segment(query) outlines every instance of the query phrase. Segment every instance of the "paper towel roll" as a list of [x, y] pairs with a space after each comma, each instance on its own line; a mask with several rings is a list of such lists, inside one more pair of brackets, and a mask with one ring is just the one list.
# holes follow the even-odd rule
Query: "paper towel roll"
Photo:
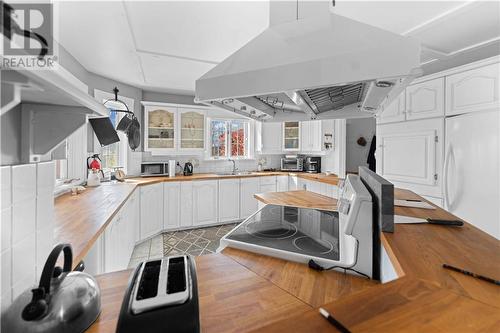
[[168, 163], [168, 171], [169, 177], [175, 177], [176, 163], [176, 161], [174, 160], [169, 160]]

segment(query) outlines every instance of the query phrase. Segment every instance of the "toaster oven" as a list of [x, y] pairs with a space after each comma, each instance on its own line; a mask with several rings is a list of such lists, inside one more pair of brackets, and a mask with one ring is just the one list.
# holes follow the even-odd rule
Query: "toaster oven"
[[283, 158], [281, 158], [281, 170], [284, 171], [303, 171], [303, 159], [294, 155], [288, 155]]

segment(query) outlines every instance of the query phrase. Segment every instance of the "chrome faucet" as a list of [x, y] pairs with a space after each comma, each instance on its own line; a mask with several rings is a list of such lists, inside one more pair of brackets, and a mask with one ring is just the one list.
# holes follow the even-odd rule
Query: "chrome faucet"
[[235, 162], [235, 160], [231, 159], [227, 159], [233, 163], [233, 168], [232, 173], [233, 175], [236, 174], [236, 170], [237, 170]]

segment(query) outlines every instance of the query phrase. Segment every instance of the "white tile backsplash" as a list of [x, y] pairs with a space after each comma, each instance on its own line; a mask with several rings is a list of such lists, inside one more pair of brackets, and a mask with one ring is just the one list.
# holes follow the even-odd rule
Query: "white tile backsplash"
[[12, 197], [11, 178], [11, 167], [9, 166], [2, 166], [4, 167], [0, 167], [0, 195], [1, 209], [4, 209], [11, 206]]
[[0, 253], [1, 273], [0, 271], [1, 277], [1, 286], [0, 293], [2, 297], [6, 297], [10, 295], [12, 283], [12, 264], [11, 249], [6, 249]]
[[[194, 159], [198, 161], [194, 166], [194, 173], [202, 173], [225, 172], [232, 171], [233, 166], [232, 162], [225, 160], [204, 160], [202, 156], [177, 156], [173, 155], [169, 156], [154, 156], [147, 152], [143, 154], [143, 162], [154, 162], [158, 161], [165, 162], [172, 159], [180, 163], [182, 167], [187, 162]], [[281, 155], [257, 155], [255, 159], [245, 160], [236, 160], [236, 168], [240, 171], [256, 171], [258, 167], [258, 163], [260, 158], [266, 159], [266, 162], [263, 166], [264, 169], [273, 168], [280, 168]], [[177, 172], [179, 172], [180, 168], [177, 168]]]
[[27, 277], [23, 279], [18, 281], [15, 281], [13, 286], [12, 289], [12, 299], [15, 299], [21, 294], [27, 290], [33, 289], [35, 287], [36, 283], [31, 277]]
[[41, 230], [37, 230], [36, 237], [36, 280], [39, 281], [40, 276], [46, 261], [49, 255], [53, 248], [54, 244], [54, 232], [53, 225], [49, 227]]
[[29, 235], [35, 233], [36, 229], [36, 197], [25, 200], [14, 204], [12, 207], [12, 241], [13, 245], [17, 242], [25, 238]]
[[20, 165], [12, 166], [12, 202], [13, 204], [25, 201], [25, 200], [32, 199], [36, 197], [36, 164], [26, 164]]
[[55, 184], [55, 165], [53, 161], [38, 163], [37, 166], [37, 174], [36, 178], [37, 186], [37, 194], [38, 196], [49, 193], [53, 195], [53, 191]]
[[7, 207], [9, 208], [2, 209], [0, 217], [1, 230], [0, 231], [1, 235], [0, 242], [0, 251], [2, 251], [6, 249], [11, 248], [12, 244], [12, 211], [11, 207]]
[[54, 197], [52, 193], [49, 194], [39, 195], [36, 200], [36, 229], [38, 230], [45, 229], [49, 227], [54, 229]]
[[27, 237], [20, 241], [14, 244], [12, 250], [12, 280], [14, 284], [19, 281], [26, 280], [28, 277], [33, 283], [35, 282], [36, 262], [36, 241], [35, 232]]
[[1, 268], [1, 291], [0, 296], [1, 308], [5, 309], [18, 295], [35, 285], [46, 259], [54, 244], [54, 199], [53, 195], [55, 176], [55, 165], [52, 161], [38, 164], [31, 164], [0, 168], [1, 194], [2, 207], [1, 214], [0, 260]]

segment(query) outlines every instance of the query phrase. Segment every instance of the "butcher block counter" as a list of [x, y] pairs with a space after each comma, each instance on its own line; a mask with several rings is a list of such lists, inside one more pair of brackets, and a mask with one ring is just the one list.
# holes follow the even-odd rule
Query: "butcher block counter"
[[241, 178], [286, 175], [290, 174], [301, 178], [323, 182], [330, 184], [337, 184], [339, 178], [335, 175], [296, 173], [280, 172], [253, 172], [249, 174], [237, 175], [219, 175], [210, 173], [196, 174], [189, 176], [177, 175], [173, 177], [135, 177], [126, 179], [124, 183], [102, 183], [99, 187], [88, 188], [79, 195], [73, 196], [68, 192], [55, 199], [55, 243], [70, 243], [73, 248], [73, 266], [75, 266], [82, 260], [113, 218], [118, 211], [137, 187], [164, 182], [177, 181], [194, 181], [216, 179]]
[[[336, 330], [318, 313], [318, 307], [324, 307], [353, 332], [396, 332], [407, 331], [430, 332], [500, 332], [500, 287], [481, 280], [442, 268], [442, 264], [446, 263], [500, 280], [500, 242], [466, 222], [463, 227], [450, 227], [430, 224], [396, 225], [394, 234], [383, 234], [383, 244], [398, 274], [398, 279], [384, 284], [335, 271], [317, 272], [311, 270], [305, 265], [234, 249], [226, 248], [222, 253], [196, 257], [198, 276], [202, 332], [331, 332]], [[106, 274], [97, 277], [102, 293], [102, 314], [88, 332], [114, 332], [121, 302], [131, 270]], [[255, 196], [264, 202], [294, 205], [298, 196], [313, 199], [302, 203], [314, 208], [319, 196], [323, 205], [336, 205], [336, 200], [307, 192], [291, 191], [272, 196], [268, 194]], [[395, 207], [395, 214], [417, 217], [457, 218], [440, 208], [433, 210], [415, 208]], [[395, 198], [402, 199], [421, 198], [409, 191], [395, 189]]]

